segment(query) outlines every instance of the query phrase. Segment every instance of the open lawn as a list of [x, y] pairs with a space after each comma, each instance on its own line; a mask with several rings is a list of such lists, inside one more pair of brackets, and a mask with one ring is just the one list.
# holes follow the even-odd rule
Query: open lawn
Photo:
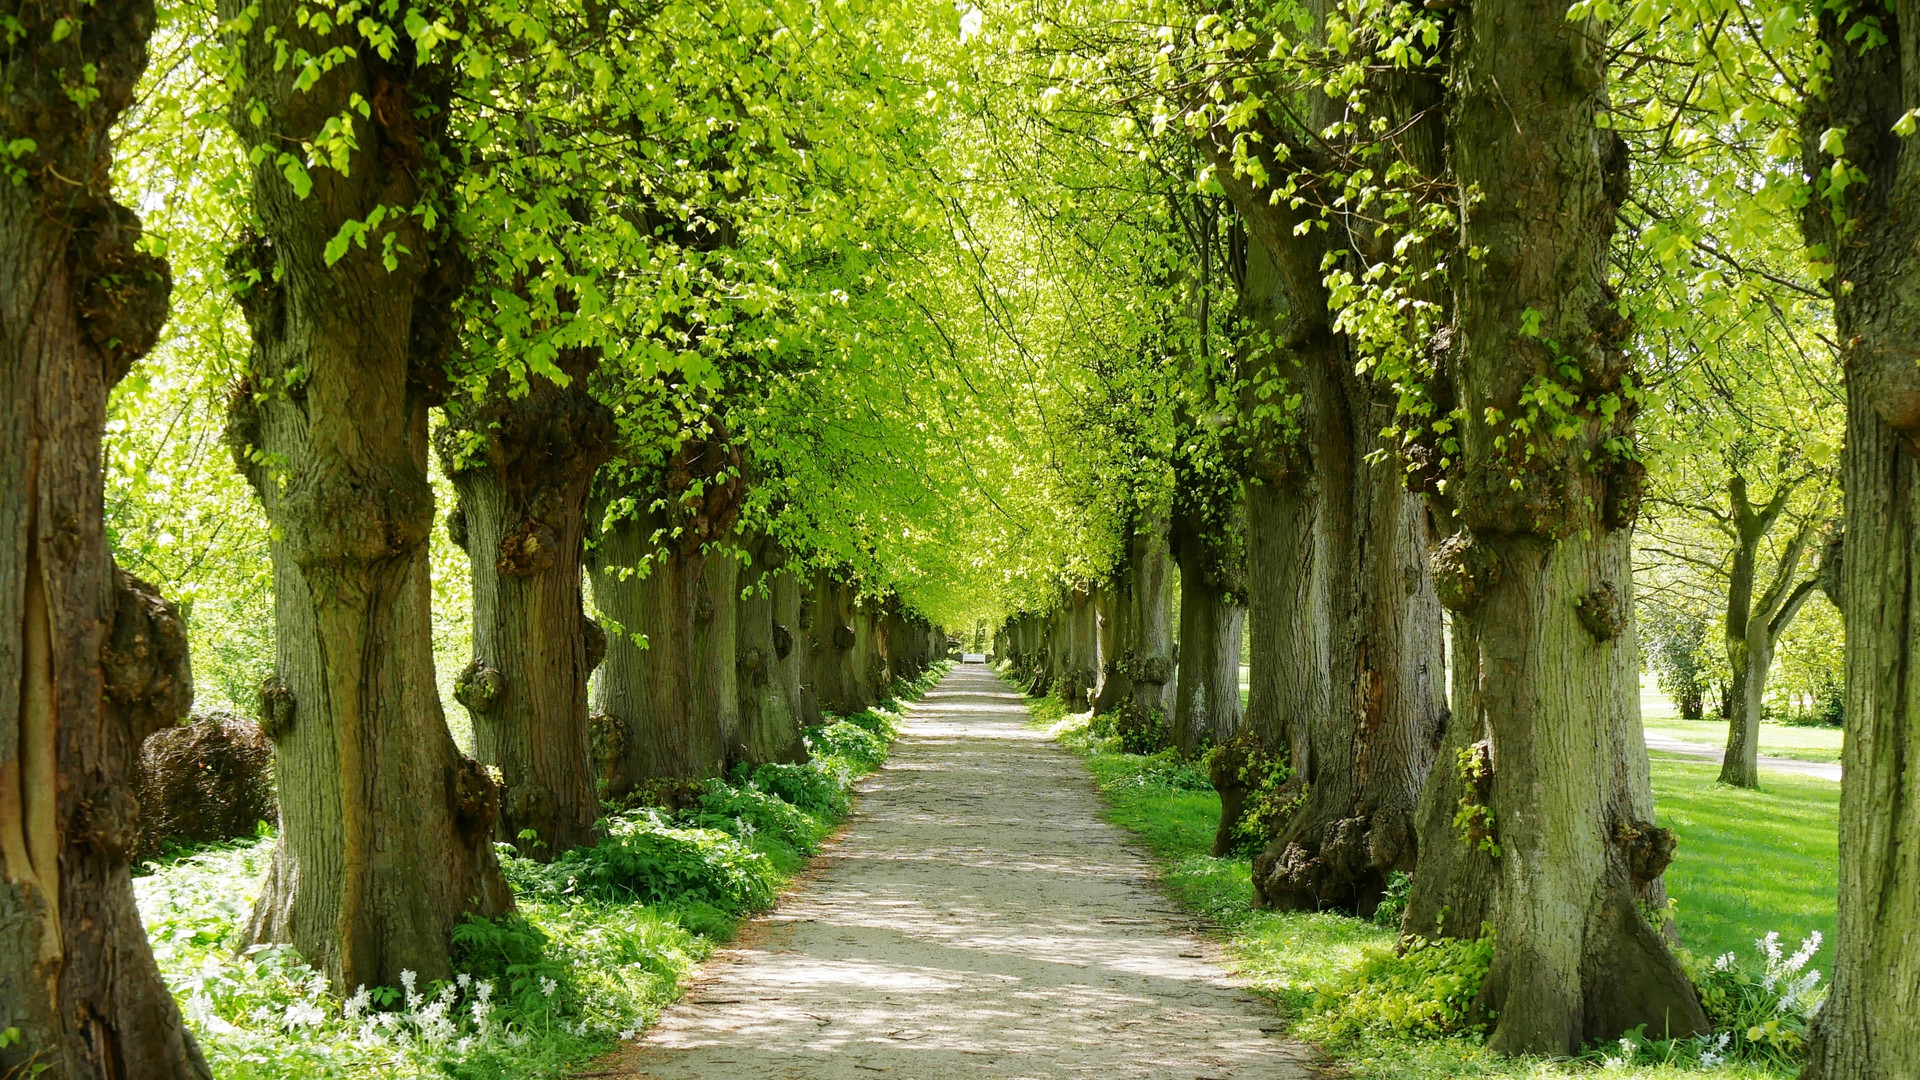
[[[1714, 750], [1724, 749], [1729, 731], [1726, 721], [1715, 717], [1698, 720], [1682, 719], [1672, 701], [1659, 691], [1650, 675], [1643, 675], [1641, 693], [1643, 725], [1647, 732], [1696, 743]], [[1843, 742], [1843, 730], [1836, 727], [1796, 726], [1764, 722], [1760, 729], [1760, 754], [1769, 756], [1816, 762], [1840, 762]]]

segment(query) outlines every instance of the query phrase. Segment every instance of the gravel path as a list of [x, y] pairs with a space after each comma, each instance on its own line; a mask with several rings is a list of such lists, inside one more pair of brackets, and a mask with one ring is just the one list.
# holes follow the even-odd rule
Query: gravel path
[[914, 708], [887, 767], [866, 780], [845, 833], [778, 911], [752, 924], [642, 1040], [597, 1064], [590, 1075], [655, 1080], [790, 1080], [1051, 1080], [1057, 1078], [1188, 1080], [1308, 1080], [1308, 1050], [1278, 1037], [1272, 1008], [1235, 988], [1177, 923], [1180, 913], [1153, 887], [1149, 862], [1126, 846], [1122, 831], [1099, 820], [1097, 798], [1081, 761], [1026, 725], [1020, 699], [982, 665], [960, 665]]

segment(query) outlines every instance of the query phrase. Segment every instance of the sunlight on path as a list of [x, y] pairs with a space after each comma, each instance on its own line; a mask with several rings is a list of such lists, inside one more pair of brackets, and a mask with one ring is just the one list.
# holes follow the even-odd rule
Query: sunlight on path
[[1270, 1007], [1237, 990], [1173, 924], [1171, 903], [1151, 888], [1147, 861], [1121, 845], [1122, 832], [1098, 820], [1098, 800], [1081, 761], [1026, 726], [1021, 701], [982, 665], [962, 665], [914, 708], [888, 766], [863, 783], [855, 814], [815, 880], [754, 926], [682, 1003], [665, 1013], [643, 1042], [599, 1063], [593, 1075], [658, 1080], [867, 1080], [883, 1074], [910, 1080], [1105, 1078], [1307, 1080], [1307, 1050], [1273, 1036], [1279, 1024]]

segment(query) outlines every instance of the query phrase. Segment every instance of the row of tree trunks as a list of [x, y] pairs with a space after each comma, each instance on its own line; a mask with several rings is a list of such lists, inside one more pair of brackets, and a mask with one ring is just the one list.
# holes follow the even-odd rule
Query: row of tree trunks
[[[358, 24], [308, 20], [296, 2], [273, 0], [250, 6], [222, 2], [222, 25], [234, 28], [237, 75], [247, 83], [230, 120], [246, 146], [273, 148], [256, 159], [250, 197], [262, 233], [245, 239], [230, 259], [254, 342], [246, 376], [231, 395], [228, 438], [273, 527], [276, 666], [262, 690], [262, 726], [274, 740], [281, 822], [274, 860], [250, 925], [253, 942], [289, 942], [344, 995], [361, 985], [398, 985], [402, 970], [427, 980], [450, 978], [451, 928], [464, 916], [500, 914], [513, 904], [491, 849], [500, 796], [484, 770], [457, 750], [445, 723], [433, 672], [428, 541], [435, 511], [428, 476], [428, 412], [444, 391], [443, 361], [456, 331], [451, 301], [464, 286], [466, 261], [447, 225], [429, 232], [430, 215], [389, 214], [387, 239], [330, 260], [325, 249], [342, 228], [379, 210], [429, 205], [436, 197], [422, 181], [447, 172], [437, 144], [445, 124], [446, 79], [441, 67], [365, 47]], [[351, 122], [352, 167], [314, 171], [310, 192], [295, 191], [278, 164], [278, 148], [320, 139], [323, 124]], [[286, 50], [343, 57], [308, 86], [302, 66], [283, 63]]]
[[[152, 0], [105, 0], [89, 6], [53, 4], [20, 9], [6, 56], [6, 94], [0, 112], [6, 140], [32, 140], [14, 163], [19, 179], [0, 186], [0, 912], [0, 1029], [17, 1028], [19, 1041], [0, 1050], [0, 1074], [76, 1080], [207, 1078], [209, 1071], [157, 970], [133, 898], [128, 867], [138, 840], [133, 772], [143, 737], [185, 715], [192, 693], [184, 631], [173, 609], [144, 584], [114, 567], [104, 531], [101, 444], [108, 392], [154, 344], [168, 311], [171, 278], [165, 261], [136, 251], [140, 220], [109, 197], [110, 131], [144, 69], [155, 16]], [[72, 93], [74, 71], [88, 70], [93, 98]], [[70, 35], [55, 32], [60, 18], [85, 27]]]

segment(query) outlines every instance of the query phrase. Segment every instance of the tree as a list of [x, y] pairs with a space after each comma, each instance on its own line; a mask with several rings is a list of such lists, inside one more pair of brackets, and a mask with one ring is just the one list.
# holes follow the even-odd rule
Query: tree
[[[251, 192], [258, 224], [229, 260], [254, 341], [247, 376], [231, 393], [228, 442], [273, 525], [276, 673], [260, 688], [261, 724], [274, 741], [281, 827], [271, 873], [254, 910], [253, 941], [292, 943], [343, 995], [362, 985], [398, 985], [403, 970], [429, 980], [450, 977], [450, 931], [466, 915], [499, 915], [513, 904], [490, 847], [499, 794], [482, 766], [460, 754], [448, 732], [434, 678], [427, 541], [435, 516], [427, 474], [428, 412], [445, 391], [444, 361], [455, 340], [454, 303], [464, 286], [469, 265], [437, 204], [454, 168], [443, 148], [449, 78], [430, 51], [436, 30], [353, 4], [317, 21], [298, 4], [273, 0], [256, 7], [222, 3], [241, 83], [230, 122], [255, 159]], [[310, 170], [284, 146], [324, 146]]]
[[591, 395], [586, 384], [594, 363], [590, 354], [576, 353], [562, 362], [566, 386], [538, 374], [519, 384], [500, 371], [481, 398], [448, 404], [449, 423], [437, 433], [442, 462], [459, 495], [446, 521], [453, 539], [468, 552], [472, 569], [474, 657], [456, 682], [455, 696], [472, 716], [478, 760], [501, 770], [502, 804], [496, 834], [532, 857], [546, 859], [590, 842], [600, 809], [588, 738], [588, 675], [606, 651], [605, 634], [585, 615], [582, 594], [586, 505], [595, 471], [612, 453], [616, 429], [611, 412]]
[[1835, 326], [1843, 351], [1848, 406], [1843, 475], [1847, 519], [1839, 575], [1839, 605], [1846, 621], [1846, 737], [1840, 817], [1839, 909], [1833, 983], [1811, 1034], [1807, 1080], [1876, 1080], [1920, 1072], [1920, 953], [1911, 947], [1910, 929], [1920, 918], [1920, 873], [1911, 842], [1920, 774], [1920, 734], [1912, 702], [1917, 687], [1910, 660], [1917, 647], [1913, 583], [1920, 567], [1914, 494], [1920, 487], [1920, 465], [1911, 438], [1920, 421], [1920, 380], [1911, 349], [1920, 267], [1911, 243], [1920, 225], [1920, 142], [1912, 137], [1914, 109], [1920, 108], [1913, 46], [1920, 29], [1920, 10], [1909, 2], [1847, 8], [1822, 4], [1818, 13], [1818, 37], [1828, 65], [1827, 79], [1811, 87], [1801, 124], [1803, 167], [1812, 187], [1802, 220], [1807, 242], [1830, 269]]
[[156, 22], [151, 2], [107, 0], [98, 4], [38, 4], [16, 12], [0, 64], [0, 123], [9, 151], [0, 198], [0, 574], [0, 902], [11, 926], [0, 949], [0, 992], [19, 1042], [0, 1051], [0, 1071], [76, 1080], [127, 1075], [205, 1079], [210, 1073], [154, 963], [134, 902], [128, 866], [138, 839], [131, 771], [144, 736], [183, 717], [193, 697], [184, 630], [174, 609], [146, 584], [116, 568], [104, 533], [101, 440], [109, 392], [153, 346], [166, 319], [171, 282], [169, 265], [142, 246], [140, 219], [109, 194], [111, 127], [131, 102]]
[[806, 717], [801, 697], [800, 657], [796, 650], [800, 599], [797, 580], [784, 549], [764, 534], [751, 534], [745, 543], [751, 559], [744, 574], [737, 616], [737, 655], [743, 759], [750, 764], [806, 761], [808, 752], [800, 733]]
[[1442, 598], [1474, 632], [1478, 664], [1454, 677], [1476, 683], [1474, 704], [1489, 733], [1485, 762], [1490, 840], [1499, 847], [1494, 961], [1483, 994], [1499, 1016], [1489, 1044], [1500, 1051], [1564, 1054], [1639, 1024], [1674, 1035], [1706, 1030], [1705, 1016], [1683, 970], [1638, 907], [1672, 851], [1672, 836], [1655, 827], [1636, 703], [1638, 657], [1632, 638], [1630, 539], [1638, 492], [1630, 452], [1632, 371], [1626, 333], [1604, 270], [1616, 210], [1629, 185], [1624, 146], [1595, 126], [1606, 88], [1605, 24], [1551, 0], [1499, 0], [1461, 13], [1453, 53], [1451, 163], [1464, 198], [1453, 287], [1454, 336], [1443, 364], [1457, 410], [1457, 439], [1447, 439], [1445, 502], [1459, 528], [1434, 556]]

